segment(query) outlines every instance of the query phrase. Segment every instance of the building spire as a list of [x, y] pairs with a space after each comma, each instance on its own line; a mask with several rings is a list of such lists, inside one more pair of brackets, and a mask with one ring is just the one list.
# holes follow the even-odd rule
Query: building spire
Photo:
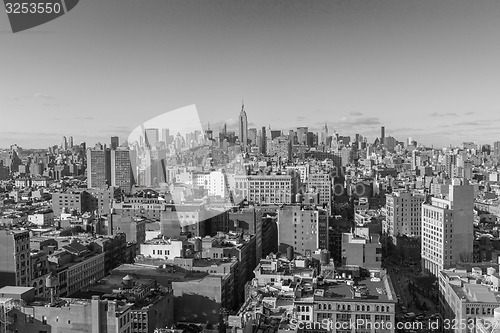
[[242, 99], [242, 111], [244, 111], [244, 99]]

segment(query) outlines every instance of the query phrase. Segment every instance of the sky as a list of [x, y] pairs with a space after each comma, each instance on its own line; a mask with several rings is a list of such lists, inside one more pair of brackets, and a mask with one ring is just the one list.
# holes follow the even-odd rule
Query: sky
[[430, 0], [152, 0], [81, 0], [74, 9], [60, 18], [33, 29], [12, 34], [5, 12], [0, 13], [0, 148], [16, 143], [24, 148], [42, 148], [61, 143], [62, 136], [73, 136], [75, 143], [85, 141], [92, 146], [95, 142], [109, 143], [110, 136], [117, 135], [124, 141], [136, 127], [161, 114], [194, 104], [204, 127], [209, 125], [215, 132], [225, 121], [234, 131], [243, 99], [250, 127], [280, 129], [308, 126], [312, 131], [319, 131], [326, 121], [330, 131], [345, 135], [362, 134], [372, 141], [380, 134], [380, 126], [385, 126], [386, 133], [404, 142], [408, 136], [426, 145], [443, 146], [469, 141], [489, 144], [500, 139], [500, 1]]

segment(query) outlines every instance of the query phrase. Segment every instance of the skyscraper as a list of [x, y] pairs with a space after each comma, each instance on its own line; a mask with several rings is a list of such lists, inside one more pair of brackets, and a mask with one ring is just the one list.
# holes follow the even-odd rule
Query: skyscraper
[[473, 250], [473, 240], [474, 236], [473, 227], [474, 218], [473, 214], [474, 200], [474, 190], [473, 186], [466, 183], [462, 185], [459, 184], [449, 185], [449, 190], [447, 195], [443, 198], [432, 197], [430, 203], [426, 203], [422, 205], [422, 230], [421, 247], [422, 269], [432, 274], [437, 277], [441, 270], [453, 267], [459, 262], [472, 260]]
[[151, 148], [155, 147], [157, 142], [159, 141], [159, 136], [158, 129], [156, 128], [147, 128], [149, 129], [145, 129], [145, 135], [146, 145]]
[[68, 147], [67, 139], [64, 135], [62, 141], [61, 145], [61, 149], [65, 151], [66, 151]]
[[396, 191], [390, 194], [386, 194], [386, 208], [387, 212], [386, 221], [386, 232], [393, 240], [394, 244], [396, 237], [405, 235], [419, 237], [421, 236], [421, 219], [422, 207], [425, 197], [423, 194], [403, 191]]
[[71, 135], [69, 138], [69, 143], [68, 144], [70, 149], [73, 148], [73, 138]]
[[300, 145], [304, 145], [307, 143], [307, 139], [308, 127], [298, 127], [297, 130], [297, 134], [298, 144]]
[[252, 147], [253, 146], [257, 144], [257, 129], [255, 128], [250, 128], [248, 131], [248, 139], [251, 143]]
[[169, 129], [167, 129], [163, 128], [161, 132], [162, 132], [162, 136], [161, 140], [166, 144], [164, 145], [168, 145], [170, 142], [170, 136]]
[[385, 128], [383, 125], [381, 128], [381, 138], [380, 143], [382, 144], [386, 143], [384, 142], [385, 140]]
[[495, 156], [500, 156], [500, 141], [496, 141], [495, 143], [494, 141], [493, 147], [493, 151]]
[[125, 191], [125, 193], [130, 193], [132, 185], [132, 171], [130, 157], [130, 153], [128, 149], [122, 149], [117, 149], [111, 150], [111, 164], [110, 168], [111, 178], [111, 186], [119, 187]]
[[111, 139], [111, 149], [116, 149], [119, 145], [119, 138], [116, 136], [112, 136]]
[[321, 134], [321, 141], [320, 143], [324, 145], [326, 145], [328, 136], [328, 128], [326, 122], [325, 123], [323, 130]]
[[110, 149], [99, 149], [97, 146], [96, 148], [87, 150], [87, 188], [107, 188], [110, 184], [111, 173], [110, 160]]
[[267, 143], [266, 130], [265, 126], [262, 127], [261, 138], [261, 152], [262, 154], [266, 154], [267, 150]]
[[244, 109], [244, 105], [242, 102], [242, 109], [239, 116], [239, 136], [240, 142], [244, 151], [247, 149], [248, 133], [248, 124], [247, 117], [246, 113]]

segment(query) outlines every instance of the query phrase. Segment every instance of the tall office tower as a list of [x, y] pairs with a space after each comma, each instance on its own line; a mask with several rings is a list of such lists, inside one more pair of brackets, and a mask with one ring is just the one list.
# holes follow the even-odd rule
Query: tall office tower
[[112, 136], [111, 139], [111, 148], [112, 150], [116, 149], [119, 145], [119, 137], [115, 136]]
[[68, 146], [68, 144], [66, 136], [63, 136], [62, 142], [61, 145], [61, 149], [65, 151], [67, 150]]
[[267, 141], [266, 130], [265, 126], [262, 127], [261, 138], [261, 149], [260, 149], [262, 154], [266, 154], [267, 152]]
[[307, 132], [306, 135], [306, 145], [310, 147], [316, 146], [317, 145], [317, 141], [318, 139], [317, 134], [316, 134], [312, 132]]
[[71, 135], [69, 138], [69, 143], [68, 144], [70, 149], [73, 148], [73, 138]]
[[330, 208], [332, 201], [332, 181], [331, 174], [327, 172], [323, 171], [319, 171], [313, 172], [313, 171], [309, 174], [309, 178], [307, 183], [309, 190], [314, 191], [319, 194], [319, 204], [327, 204]]
[[278, 209], [278, 237], [279, 251], [285, 254], [289, 246], [293, 247], [295, 253], [303, 255], [311, 254], [318, 249], [328, 249], [328, 211], [312, 206], [299, 205], [283, 206]]
[[472, 172], [473, 166], [473, 162], [469, 160], [465, 161], [464, 160], [463, 173], [463, 177], [468, 180], [471, 180], [473, 176]]
[[21, 286], [30, 287], [30, 238], [28, 229], [23, 231], [3, 229], [4, 230], [0, 230], [0, 287], [9, 286]]
[[161, 131], [162, 135], [161, 139], [167, 146], [170, 142], [170, 133], [168, 127], [167, 129], [163, 128]]
[[412, 170], [416, 170], [420, 165], [421, 161], [420, 154], [420, 152], [416, 150], [414, 150], [412, 151], [411, 164], [411, 168]]
[[385, 136], [385, 128], [383, 125], [381, 128], [381, 141], [380, 139], [381, 144], [384, 144]]
[[130, 158], [130, 151], [127, 149], [115, 149], [111, 151], [111, 186], [116, 187], [120, 187], [126, 193], [130, 193], [132, 185], [132, 170]]
[[110, 150], [98, 147], [87, 150], [87, 188], [107, 188], [110, 184], [111, 173], [110, 158]]
[[308, 127], [298, 127], [297, 130], [297, 134], [298, 144], [301, 145], [305, 145], [307, 140]]
[[326, 121], [322, 131], [321, 136], [320, 143], [324, 145], [326, 145], [328, 136], [328, 128], [326, 123]]
[[252, 128], [248, 130], [248, 139], [251, 143], [252, 147], [253, 146], [257, 144], [257, 130], [256, 128]]
[[246, 113], [244, 109], [244, 105], [242, 102], [242, 108], [239, 117], [239, 139], [241, 144], [244, 151], [247, 149], [248, 133], [248, 124], [247, 117]]
[[493, 151], [495, 156], [500, 156], [500, 141], [496, 141], [495, 143], [494, 141], [493, 147]]
[[455, 172], [455, 168], [457, 164], [457, 155], [453, 154], [447, 154], [444, 159], [445, 169], [445, 171], [450, 178], [454, 177]]
[[467, 182], [459, 185], [456, 183], [449, 186], [449, 193], [443, 198], [431, 197], [431, 202], [422, 204], [422, 230], [421, 247], [422, 269], [432, 274], [437, 277], [441, 270], [453, 267], [460, 261], [468, 261], [472, 260], [473, 252], [473, 242], [474, 236], [473, 227], [474, 187]]
[[159, 141], [159, 137], [158, 130], [157, 128], [147, 128], [149, 129], [145, 129], [145, 144], [150, 148], [151, 148], [155, 147], [157, 142]]
[[292, 145], [294, 145], [296, 140], [295, 141], [296, 137], [295, 132], [293, 130], [289, 130], [288, 134], [288, 138], [290, 141]]
[[387, 213], [386, 220], [385, 231], [392, 239], [394, 244], [396, 244], [396, 238], [403, 235], [417, 237], [421, 237], [421, 221], [422, 205], [425, 200], [425, 195], [420, 193], [401, 191], [396, 191], [390, 194], [386, 194], [386, 209]]

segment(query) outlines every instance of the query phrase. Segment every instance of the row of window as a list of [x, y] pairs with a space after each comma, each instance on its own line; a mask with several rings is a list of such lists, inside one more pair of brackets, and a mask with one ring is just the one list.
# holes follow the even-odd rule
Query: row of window
[[[390, 306], [382, 305], [375, 305], [375, 306], [360, 304], [350, 305], [352, 304], [337, 304], [336, 309], [335, 308], [334, 304], [330, 303], [318, 303], [318, 310], [328, 310], [351, 311], [353, 310], [358, 311], [369, 311], [374, 310], [377, 312], [388, 312], [392, 311]], [[306, 311], [308, 310], [303, 310]]]

